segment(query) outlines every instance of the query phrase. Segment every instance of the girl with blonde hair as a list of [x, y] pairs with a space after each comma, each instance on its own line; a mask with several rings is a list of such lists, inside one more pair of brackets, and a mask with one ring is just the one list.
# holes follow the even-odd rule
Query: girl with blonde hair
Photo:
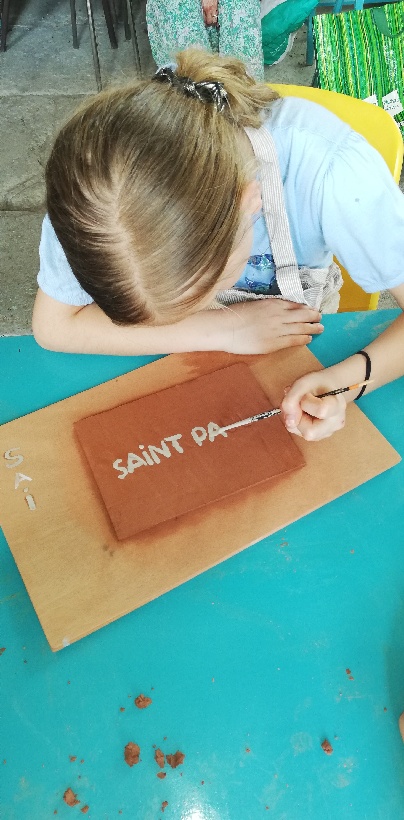
[[[404, 199], [379, 154], [360, 136], [327, 110], [303, 99], [279, 99], [268, 86], [254, 82], [241, 62], [192, 49], [177, 55], [177, 68], [161, 68], [152, 79], [139, 81], [126, 88], [106, 91], [85, 102], [57, 135], [46, 169], [48, 215], [44, 219], [40, 248], [39, 288], [34, 309], [33, 328], [38, 343], [49, 349], [76, 352], [135, 355], [202, 350], [221, 350], [244, 354], [264, 353], [310, 342], [314, 334], [322, 333], [321, 312], [336, 310], [341, 277], [332, 259], [334, 252], [361, 287], [370, 292], [388, 288], [404, 308]], [[404, 319], [401, 315], [386, 332], [357, 354], [336, 365], [298, 380], [289, 390], [282, 405], [287, 429], [310, 440], [328, 436], [343, 425], [347, 400], [358, 397], [353, 393], [319, 399], [316, 394], [361, 381], [372, 371], [372, 389], [403, 374]]]

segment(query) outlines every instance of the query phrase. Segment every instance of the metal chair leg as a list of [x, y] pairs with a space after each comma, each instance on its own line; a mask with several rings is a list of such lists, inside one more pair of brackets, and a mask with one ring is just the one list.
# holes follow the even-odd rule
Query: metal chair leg
[[118, 48], [118, 45], [115, 33], [113, 22], [113, 17], [109, 0], [102, 0], [102, 4], [103, 10], [108, 32], [111, 48], [116, 49]]
[[129, 24], [128, 13], [128, 9], [127, 5], [126, 0], [124, 0], [123, 5], [122, 3], [123, 9], [122, 7], [123, 19], [125, 36], [125, 40], [130, 40], [131, 38], [131, 32]]
[[139, 49], [135, 22], [131, 0], [125, 0], [127, 7], [127, 12], [128, 16], [134, 54], [136, 67], [136, 70], [139, 76], [142, 76], [142, 72]]
[[71, 23], [72, 28], [73, 44], [73, 48], [78, 49], [79, 48], [77, 31], [76, 14], [75, 0], [70, 0]]
[[306, 65], [309, 66], [313, 65], [314, 59], [314, 46], [313, 23], [313, 14], [310, 14], [306, 21], [307, 29], [306, 54]]
[[1, 24], [0, 47], [0, 52], [4, 52], [6, 49], [6, 40], [8, 27], [9, 5], [9, 0], [3, 0], [3, 4], [1, 16]]
[[109, 0], [114, 26], [118, 24], [118, 14], [117, 5], [115, 1], [116, 0]]
[[102, 84], [97, 44], [94, 23], [93, 13], [92, 9], [91, 0], [86, 0], [87, 13], [88, 17], [90, 36], [93, 58], [97, 87], [98, 91], [102, 91]]

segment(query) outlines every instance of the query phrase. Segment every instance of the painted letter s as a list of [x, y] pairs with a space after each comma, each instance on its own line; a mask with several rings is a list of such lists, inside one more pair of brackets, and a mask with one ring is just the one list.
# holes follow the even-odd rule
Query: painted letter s
[[120, 480], [126, 477], [128, 473], [128, 470], [124, 467], [118, 466], [122, 463], [122, 459], [118, 459], [113, 462], [113, 468], [121, 472], [122, 474], [117, 476]]

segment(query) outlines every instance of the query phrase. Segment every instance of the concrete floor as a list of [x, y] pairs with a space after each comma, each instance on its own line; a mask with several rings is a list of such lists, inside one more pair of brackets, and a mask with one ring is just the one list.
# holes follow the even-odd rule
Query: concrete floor
[[[44, 192], [43, 169], [53, 136], [60, 123], [72, 112], [83, 97], [97, 91], [84, 0], [76, 1], [79, 41], [79, 50], [73, 49], [69, 4], [60, 0], [38, 0], [30, 3], [24, 0], [11, 3], [12, 14], [6, 52], [0, 55], [0, 147], [0, 336], [31, 333], [31, 312], [36, 289], [40, 228], [44, 210]], [[127, 81], [136, 74], [132, 43], [125, 40], [122, 21], [117, 24], [118, 50], [111, 50], [100, 0], [93, 1], [103, 84], [109, 85]], [[266, 80], [311, 85], [314, 69], [305, 65], [305, 28], [297, 33], [292, 51], [279, 65], [266, 67]], [[145, 0], [133, 5], [138, 7], [136, 20], [143, 70], [152, 74], [154, 65], [146, 35], [145, 14]], [[380, 307], [394, 306], [394, 300], [387, 294], [382, 296]]]

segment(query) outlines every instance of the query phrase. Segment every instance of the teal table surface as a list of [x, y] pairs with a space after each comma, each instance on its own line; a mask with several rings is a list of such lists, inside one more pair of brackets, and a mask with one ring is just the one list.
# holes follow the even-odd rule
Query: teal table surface
[[[404, 817], [404, 749], [396, 722], [404, 706], [404, 467], [403, 463], [162, 597], [56, 654], [51, 653], [4, 537], [0, 534], [0, 815], [3, 820], [45, 820], [51, 817], [147, 820], [256, 820], [263, 818], [282, 820], [391, 820]], [[120, 358], [56, 354], [40, 350], [31, 337], [0, 338], [0, 419], [3, 423], [147, 363], [151, 358]], [[310, 346], [325, 366], [353, 353], [381, 332], [397, 316], [397, 310], [325, 316], [325, 333]], [[404, 457], [404, 382], [403, 378], [360, 400], [361, 408]], [[155, 746], [167, 754], [184, 752], [184, 763], [176, 768], [165, 765], [166, 778], [158, 779]], [[128, 741], [140, 745], [140, 763], [129, 768], [122, 753]], [[137, 709], [133, 699], [141, 693], [153, 699], [147, 709]], [[69, 787], [81, 802], [70, 808], [62, 798]], [[327, 738], [333, 754], [326, 754], [320, 744]]]

